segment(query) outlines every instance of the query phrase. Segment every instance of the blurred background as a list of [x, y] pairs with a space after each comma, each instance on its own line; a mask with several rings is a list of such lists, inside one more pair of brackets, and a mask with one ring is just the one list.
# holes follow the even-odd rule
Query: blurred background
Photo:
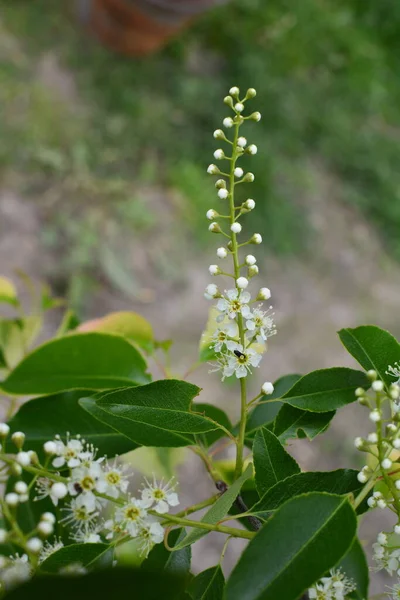
[[[92, 29], [90, 3], [54, 2], [50, 0], [0, 0], [0, 273], [13, 278], [13, 269], [22, 269], [35, 279], [48, 282], [56, 294], [63, 296], [84, 320], [115, 310], [136, 310], [152, 321], [157, 337], [176, 339], [173, 354], [176, 371], [182, 373], [196, 358], [198, 340], [207, 318], [208, 306], [202, 295], [219, 238], [209, 235], [205, 213], [208, 208], [218, 208], [212, 179], [205, 173], [216, 145], [211, 133], [229, 112], [221, 101], [231, 86], [256, 87], [258, 95], [251, 105], [264, 116], [259, 124], [249, 124], [244, 135], [260, 149], [250, 166], [257, 179], [245, 192], [257, 202], [256, 212], [246, 217], [248, 230], [262, 233], [264, 244], [256, 249], [263, 284], [271, 288], [279, 334], [270, 340], [269, 353], [257, 383], [291, 372], [303, 373], [318, 368], [354, 364], [339, 344], [336, 330], [370, 322], [399, 335], [400, 275], [400, 150], [400, 5], [397, 0], [301, 0], [232, 0], [206, 11], [153, 55], [162, 35], [146, 47], [146, 36], [140, 38], [140, 48], [132, 48], [120, 31], [118, 53], [111, 49], [113, 38]], [[352, 406], [336, 417], [328, 433], [312, 444], [303, 441], [293, 443], [292, 450], [304, 468], [316, 470], [361, 465], [362, 458], [353, 454], [353, 438], [369, 431], [362, 409]], [[206, 367], [191, 379], [206, 388], [203, 401], [221, 403], [234, 418], [233, 394], [222, 387], [215, 374], [205, 379]], [[384, 525], [376, 520], [365, 525], [365, 538], [374, 537]], [[200, 567], [205, 568], [216, 558], [210, 555]], [[199, 492], [188, 484], [187, 495]]]

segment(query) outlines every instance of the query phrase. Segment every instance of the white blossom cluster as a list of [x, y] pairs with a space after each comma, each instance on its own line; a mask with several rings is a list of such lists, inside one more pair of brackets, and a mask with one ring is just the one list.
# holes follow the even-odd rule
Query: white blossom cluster
[[[246, 138], [238, 135], [238, 128], [247, 120], [259, 121], [262, 115], [255, 111], [248, 116], [243, 115], [246, 101], [254, 97], [257, 93], [253, 88], [249, 89], [243, 99], [239, 98], [240, 90], [233, 86], [224, 101], [233, 111], [234, 116], [223, 119], [223, 126], [228, 129], [235, 128], [234, 141], [229, 140], [222, 129], [214, 131], [214, 138], [228, 143], [232, 148], [232, 155], [228, 156], [222, 149], [217, 149], [214, 154], [215, 159], [226, 161], [230, 169], [230, 173], [223, 172], [214, 164], [208, 165], [208, 173], [219, 176], [216, 185], [218, 198], [228, 203], [228, 215], [221, 214], [215, 209], [208, 210], [206, 216], [211, 222], [209, 229], [212, 233], [220, 234], [229, 239], [227, 245], [218, 247], [216, 254], [219, 259], [224, 260], [229, 256], [233, 257], [235, 273], [226, 273], [217, 263], [209, 266], [210, 275], [234, 277], [236, 287], [222, 291], [214, 282], [208, 285], [205, 293], [206, 299], [217, 299], [217, 327], [213, 335], [210, 347], [217, 353], [218, 364], [215, 370], [222, 372], [222, 379], [234, 375], [238, 378], [246, 377], [251, 372], [252, 368], [259, 367], [266, 345], [267, 339], [276, 333], [271, 306], [266, 310], [262, 310], [262, 304], [253, 304], [270, 298], [271, 294], [268, 288], [261, 288], [253, 302], [247, 289], [250, 279], [258, 274], [257, 258], [250, 253], [245, 256], [242, 264], [238, 264], [238, 248], [251, 244], [260, 245], [263, 237], [258, 233], [254, 233], [251, 238], [239, 244], [237, 237], [242, 231], [242, 226], [239, 221], [240, 217], [255, 208], [255, 202], [251, 197], [238, 206], [234, 205], [234, 189], [236, 185], [254, 181], [254, 173], [245, 173], [241, 167], [236, 166], [236, 161], [245, 155], [253, 155], [257, 153], [257, 147], [253, 144], [249, 144]], [[241, 270], [246, 268], [246, 276], [242, 275]]]
[[[141, 553], [146, 556], [154, 545], [162, 542], [164, 538], [164, 528], [160, 522], [161, 516], [180, 503], [171, 481], [166, 483], [146, 480], [137, 498], [129, 493], [128, 465], [120, 463], [116, 460], [108, 461], [106, 457], [97, 457], [97, 450], [78, 435], [71, 437], [68, 433], [64, 442], [59, 435], [43, 444], [46, 457], [45, 466], [41, 465], [37, 453], [23, 450], [25, 435], [21, 432], [16, 432], [11, 437], [18, 450], [17, 454], [8, 454], [6, 466], [14, 476], [21, 476], [24, 469], [38, 474], [32, 492], [37, 502], [48, 497], [56, 508], [61, 501], [62, 524], [68, 527], [70, 540], [79, 543], [93, 543], [137, 539]], [[17, 539], [11, 523], [7, 529], [0, 529], [0, 543], [12, 542], [22, 547], [24, 554], [11, 557], [0, 557], [0, 582], [7, 590], [14, 583], [19, 583], [28, 578], [33, 570], [31, 557], [35, 564], [40, 563], [62, 547], [63, 543], [54, 536], [55, 516], [50, 512], [44, 512], [32, 534], [27, 535], [23, 542]], [[5, 494], [4, 501], [6, 520], [16, 515], [15, 511], [19, 504], [28, 501], [31, 488], [21, 479], [15, 483], [13, 490]], [[9, 432], [9, 426], [0, 422], [0, 439], [5, 440]]]
[[308, 590], [308, 596], [310, 600], [346, 600], [349, 594], [357, 588], [353, 581], [346, 577], [340, 569], [331, 569], [329, 577], [324, 577], [322, 578]]

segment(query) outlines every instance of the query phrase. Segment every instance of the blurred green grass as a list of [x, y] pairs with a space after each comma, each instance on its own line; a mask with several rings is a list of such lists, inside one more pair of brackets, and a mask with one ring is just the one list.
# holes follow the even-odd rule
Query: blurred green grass
[[[310, 235], [306, 222], [307, 196], [314, 182], [310, 159], [317, 159], [336, 179], [336, 200], [359, 207], [381, 232], [387, 250], [400, 259], [400, 188], [399, 149], [400, 106], [399, 51], [400, 4], [395, 0], [304, 0], [296, 3], [286, 0], [236, 0], [209, 13], [157, 56], [138, 61], [114, 55], [89, 38], [65, 3], [55, 3], [50, 0], [15, 0], [11, 2], [2, 1], [0, 54], [0, 101], [4, 110], [0, 125], [0, 167], [4, 173], [17, 173], [19, 184], [26, 193], [62, 187], [62, 212], [67, 217], [74, 212], [68, 196], [82, 199], [88, 213], [97, 215], [101, 206], [107, 218], [124, 219], [140, 229], [151, 227], [154, 217], [131, 189], [151, 183], [176, 190], [182, 195], [179, 210], [182, 221], [198, 245], [205, 239], [204, 211], [212, 205], [213, 187], [204, 171], [216, 146], [211, 134], [227, 113], [221, 100], [231, 85], [257, 88], [258, 95], [252, 104], [264, 114], [260, 124], [249, 126], [246, 136], [261, 149], [250, 165], [258, 177], [250, 193], [258, 202], [257, 223], [273, 252], [289, 255], [306, 249]], [[59, 98], [38, 76], [38, 62], [45, 53], [54, 53], [61, 66], [73, 75], [74, 97]], [[70, 231], [64, 235], [78, 247], [74, 261], [90, 263], [98, 234], [98, 224], [93, 226], [93, 237], [82, 251], [82, 231]], [[47, 239], [58, 237], [56, 225], [47, 223]]]

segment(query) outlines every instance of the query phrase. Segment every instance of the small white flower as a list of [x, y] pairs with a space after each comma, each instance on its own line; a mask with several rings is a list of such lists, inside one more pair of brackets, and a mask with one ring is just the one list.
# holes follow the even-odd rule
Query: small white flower
[[400, 584], [395, 584], [395, 585], [391, 587], [387, 587], [387, 588], [389, 592], [388, 598], [389, 596], [391, 599], [392, 600], [396, 600], [400, 599]]
[[384, 532], [380, 532], [377, 537], [377, 542], [383, 546], [387, 545], [388, 540], [387, 536]]
[[162, 479], [158, 484], [154, 476], [152, 484], [146, 479], [145, 479], [147, 486], [142, 491], [142, 505], [146, 508], [154, 507], [155, 511], [160, 514], [164, 514], [168, 512], [170, 507], [178, 506], [179, 502], [178, 495], [174, 492], [174, 488], [171, 484], [172, 480], [164, 484]]
[[255, 201], [252, 199], [247, 199], [244, 204], [244, 207], [248, 210], [253, 210], [255, 207]]
[[246, 321], [246, 327], [253, 337], [256, 334], [258, 343], [263, 343], [270, 337], [276, 334], [276, 329], [275, 324], [273, 318], [274, 313], [271, 312], [271, 306], [267, 311], [263, 311], [259, 308], [254, 309], [250, 317]]
[[82, 495], [80, 495], [75, 498], [73, 498], [69, 505], [62, 509], [61, 510], [67, 514], [61, 521], [61, 522], [71, 526], [76, 530], [82, 531], [87, 530], [88, 527], [94, 526], [95, 522], [99, 515], [99, 511], [92, 511], [87, 508]]
[[220, 274], [221, 271], [218, 265], [210, 265], [209, 268], [209, 273], [214, 276]]
[[244, 277], [240, 277], [236, 280], [236, 284], [239, 289], [246, 289], [248, 286], [248, 279]]
[[7, 591], [17, 586], [30, 579], [33, 571], [26, 554], [20, 556], [17, 554], [7, 559], [1, 571], [1, 581]]
[[324, 577], [322, 578], [308, 590], [308, 595], [310, 599], [325, 600], [345, 600], [348, 594], [355, 590], [356, 586], [354, 582], [343, 574], [340, 569], [331, 569], [329, 577]]
[[118, 465], [117, 460], [112, 463], [107, 463], [103, 466], [102, 473], [96, 484], [96, 489], [98, 492], [106, 494], [114, 498], [118, 498], [121, 493], [126, 493], [129, 486], [129, 481], [126, 472], [129, 471], [129, 465], [126, 464]]
[[59, 500], [64, 498], [68, 493], [67, 487], [64, 483], [60, 482], [52, 482], [49, 478], [39, 477], [36, 483], [37, 496], [36, 496], [35, 500], [41, 500], [49, 496], [55, 506], [57, 506]]
[[37, 554], [41, 551], [43, 545], [42, 541], [38, 538], [36, 537], [32, 537], [27, 541], [26, 545], [26, 549], [30, 552]]
[[90, 543], [101, 543], [102, 541], [99, 532], [102, 528], [101, 525], [93, 528], [89, 528], [85, 530], [78, 531], [70, 537], [77, 543], [85, 544]]
[[82, 503], [87, 507], [90, 512], [94, 511], [99, 501], [94, 494], [98, 482], [102, 475], [101, 465], [97, 462], [93, 462], [89, 467], [82, 466], [72, 469], [70, 481], [68, 483], [68, 490], [71, 496], [81, 495]]
[[228, 252], [225, 247], [221, 247], [217, 249], [217, 254], [218, 258], [223, 259], [227, 257], [228, 256]]
[[259, 244], [263, 243], [262, 242], [262, 236], [258, 233], [254, 233], [250, 241], [250, 243]]
[[238, 96], [240, 92], [239, 88], [236, 86], [234, 86], [230, 88], [229, 93], [230, 94], [233, 96]]
[[47, 542], [45, 542], [39, 555], [39, 564], [43, 562], [45, 560], [50, 556], [59, 550], [64, 547], [64, 545], [62, 541], [56, 538], [53, 543]]
[[251, 266], [256, 264], [256, 258], [252, 255], [248, 255], [245, 257], [245, 261], [246, 265]]
[[399, 567], [400, 550], [397, 549], [395, 550], [382, 545], [378, 542], [373, 544], [372, 547], [374, 552], [373, 559], [376, 564], [375, 571], [379, 571], [385, 569], [391, 576], [395, 570], [396, 572]]
[[392, 462], [389, 458], [385, 458], [381, 463], [382, 468], [386, 470], [391, 468], [392, 464]]
[[255, 144], [251, 144], [247, 149], [248, 152], [252, 155], [258, 154], [257, 153], [258, 149], [256, 145]]
[[220, 160], [224, 158], [225, 156], [224, 151], [221, 149], [216, 149], [214, 153], [214, 158], [218, 160]]
[[220, 172], [218, 168], [215, 164], [210, 164], [207, 169], [207, 173], [210, 174], [218, 174]]
[[80, 439], [69, 439], [69, 435], [67, 435], [67, 441], [66, 445], [61, 439], [56, 440], [57, 450], [57, 457], [52, 461], [52, 465], [56, 468], [60, 468], [66, 465], [71, 468], [79, 466], [81, 461], [79, 455], [83, 450], [83, 445]]
[[248, 373], [251, 373], [251, 367], [258, 367], [263, 356], [251, 348], [246, 348], [245, 350], [241, 344], [237, 344], [233, 354], [227, 357], [227, 363], [223, 369], [223, 378], [232, 376], [234, 373], [237, 378], [241, 378], [246, 377]]
[[116, 510], [115, 515], [115, 522], [133, 538], [137, 536], [141, 527], [144, 523], [147, 516], [147, 512], [144, 507], [142, 502], [134, 498], [130, 498], [125, 505]]
[[236, 178], [240, 178], [243, 177], [244, 172], [242, 168], [238, 167], [237, 166], [234, 170], [234, 174]]
[[242, 137], [239, 137], [237, 141], [237, 145], [241, 148], [245, 148], [247, 144], [247, 139], [245, 137], [241, 136]]
[[267, 381], [262, 385], [261, 390], [265, 395], [271, 395], [274, 391], [274, 387], [272, 383]]
[[244, 109], [244, 105], [242, 103], [238, 102], [239, 103], [236, 103], [234, 107], [237, 112], [241, 113]]
[[372, 386], [371, 386], [374, 391], [379, 392], [383, 391], [384, 387], [384, 383], [380, 380], [375, 380], [374, 382], [373, 380]]
[[245, 318], [251, 318], [251, 312], [248, 303], [250, 302], [251, 296], [248, 292], [235, 289], [232, 289], [224, 292], [224, 296], [218, 300], [217, 307], [218, 310], [221, 314], [216, 318], [217, 322], [222, 322], [226, 316], [230, 319], [234, 320], [239, 313]]
[[139, 547], [141, 555], [147, 557], [149, 552], [155, 544], [162, 543], [164, 538], [164, 530], [160, 523], [156, 521], [152, 522], [147, 522], [143, 524], [140, 528], [138, 533]]
[[220, 189], [219, 189], [217, 194], [220, 199], [226, 199], [229, 195], [229, 193], [227, 189], [226, 188], [222, 188]]
[[225, 139], [225, 135], [223, 131], [220, 129], [218, 129], [214, 131], [213, 136], [216, 139]]
[[377, 409], [375, 409], [371, 411], [369, 415], [369, 419], [374, 422], [379, 422], [381, 419], [381, 414], [379, 410]]
[[212, 299], [216, 297], [219, 292], [218, 289], [217, 285], [213, 284], [208, 284], [208, 286], [206, 288], [205, 297], [208, 299]]
[[230, 117], [226, 117], [225, 119], [224, 117], [223, 123], [224, 127], [229, 128], [231, 128], [234, 124], [233, 119]]
[[241, 224], [237, 222], [234, 222], [230, 227], [231, 231], [236, 234], [241, 232], [242, 228]]
[[238, 327], [236, 322], [230, 322], [222, 328], [218, 328], [213, 334], [211, 346], [217, 353], [221, 352], [225, 346], [227, 350], [231, 350], [232, 351], [236, 348], [237, 342], [236, 340], [231, 338], [236, 338], [238, 334]]

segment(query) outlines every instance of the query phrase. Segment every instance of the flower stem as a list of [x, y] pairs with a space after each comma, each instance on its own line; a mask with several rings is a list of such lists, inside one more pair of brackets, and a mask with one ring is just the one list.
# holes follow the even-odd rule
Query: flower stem
[[[223, 533], [234, 537], [248, 539], [252, 539], [256, 534], [253, 532], [220, 525], [207, 523], [200, 521], [195, 521], [178, 517], [175, 515], [166, 515], [162, 525], [165, 526], [171, 523], [175, 523], [184, 526]], [[148, 511], [155, 516], [161, 516], [154, 511]]]

